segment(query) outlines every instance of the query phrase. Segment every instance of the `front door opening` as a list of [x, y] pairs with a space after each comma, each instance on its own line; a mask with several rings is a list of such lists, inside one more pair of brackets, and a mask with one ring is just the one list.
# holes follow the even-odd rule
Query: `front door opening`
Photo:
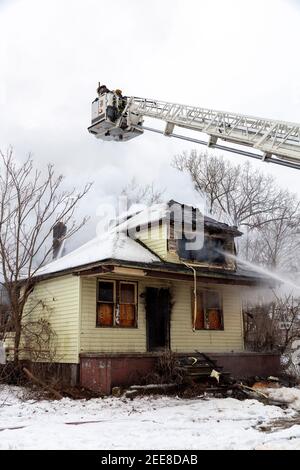
[[147, 341], [148, 351], [151, 351], [165, 349], [170, 347], [170, 293], [169, 289], [159, 288], [146, 288], [146, 309], [147, 331]]

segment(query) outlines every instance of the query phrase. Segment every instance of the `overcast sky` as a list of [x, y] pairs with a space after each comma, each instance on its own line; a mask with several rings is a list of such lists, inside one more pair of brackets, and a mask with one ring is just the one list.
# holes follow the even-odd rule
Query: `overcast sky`
[[[0, 0], [0, 146], [2, 150], [13, 144], [19, 159], [31, 151], [36, 161], [42, 164], [51, 161], [74, 184], [78, 185], [87, 180], [95, 181], [94, 188], [86, 203], [86, 210], [93, 216], [100, 201], [115, 194], [134, 176], [142, 183], [154, 181], [167, 189], [167, 196], [194, 203], [194, 196], [185, 177], [170, 167], [172, 156], [195, 145], [157, 135], [147, 134], [127, 143], [102, 143], [87, 132], [90, 121], [90, 103], [94, 99], [97, 82], [105, 83], [109, 88], [121, 88], [124, 94], [153, 98], [291, 121], [300, 122], [300, 65], [299, 54], [300, 32], [300, 0], [170, 0]], [[300, 193], [299, 173], [295, 170], [254, 162], [257, 167], [278, 177], [280, 184]], [[244, 157], [226, 155], [228, 159], [245, 161]]]

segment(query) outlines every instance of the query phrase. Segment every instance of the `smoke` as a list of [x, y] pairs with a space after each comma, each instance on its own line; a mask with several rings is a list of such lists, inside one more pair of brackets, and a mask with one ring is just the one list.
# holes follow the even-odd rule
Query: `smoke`
[[239, 258], [239, 257], [227, 252], [223, 252], [227, 257], [236, 261], [239, 265], [243, 265], [261, 275], [266, 279], [274, 280], [273, 286], [265, 287], [263, 281], [261, 286], [256, 289], [251, 288], [243, 290], [243, 300], [257, 303], [262, 305], [271, 302], [276, 296], [287, 296], [300, 297], [300, 272], [298, 279], [296, 275], [296, 282], [295, 279], [295, 275], [293, 272], [293, 281], [288, 273], [281, 273], [256, 264]]

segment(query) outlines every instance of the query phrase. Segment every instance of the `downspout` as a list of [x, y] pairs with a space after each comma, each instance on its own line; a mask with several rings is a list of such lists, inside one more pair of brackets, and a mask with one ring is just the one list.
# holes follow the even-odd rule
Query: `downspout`
[[194, 285], [193, 292], [194, 298], [194, 302], [193, 321], [193, 327], [192, 329], [194, 333], [196, 330], [197, 309], [197, 276], [196, 269], [191, 265], [181, 260], [182, 263], [187, 267], [193, 271]]

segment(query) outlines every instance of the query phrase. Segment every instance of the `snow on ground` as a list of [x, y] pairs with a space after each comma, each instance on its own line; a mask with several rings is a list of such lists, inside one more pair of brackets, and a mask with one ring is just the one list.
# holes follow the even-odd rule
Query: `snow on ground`
[[[265, 425], [275, 420], [291, 418], [299, 415], [294, 409], [283, 410], [273, 406], [266, 406], [254, 400], [239, 401], [231, 398], [221, 399], [182, 399], [175, 397], [144, 397], [133, 400], [112, 398], [86, 400], [37, 401], [21, 399], [22, 389], [15, 387], [0, 385], [0, 449], [163, 449], [167, 450], [178, 449], [300, 449], [300, 425], [268, 433], [258, 430], [261, 424]], [[297, 394], [298, 390], [291, 388], [288, 392]]]
[[277, 388], [264, 388], [260, 390], [267, 395], [270, 398], [276, 401], [278, 401], [286, 403], [292, 409], [296, 410], [300, 412], [300, 389], [298, 388], [292, 388], [281, 387]]

